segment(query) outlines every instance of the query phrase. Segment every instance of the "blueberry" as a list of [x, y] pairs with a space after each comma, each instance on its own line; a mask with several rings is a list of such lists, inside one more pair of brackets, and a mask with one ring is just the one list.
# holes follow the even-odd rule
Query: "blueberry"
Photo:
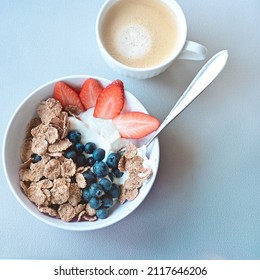
[[116, 153], [112, 153], [110, 154], [109, 154], [106, 161], [107, 165], [111, 168], [116, 168], [118, 167], [118, 163], [120, 159], [120, 155]]
[[87, 160], [87, 165], [91, 167], [93, 166], [96, 161], [95, 161], [93, 157], [88, 157]]
[[103, 188], [105, 191], [109, 191], [111, 189], [112, 185], [111, 181], [110, 180], [106, 178], [101, 178], [103, 179], [100, 179], [99, 183]]
[[88, 188], [84, 188], [82, 191], [82, 199], [84, 202], [88, 202], [91, 198], [90, 192]]
[[77, 165], [80, 166], [87, 166], [87, 159], [84, 154], [81, 154], [77, 156], [76, 161]]
[[95, 161], [102, 161], [104, 159], [105, 155], [105, 150], [101, 148], [96, 148], [98, 149], [95, 149], [93, 153], [93, 157]]
[[120, 194], [120, 190], [119, 186], [114, 183], [113, 183], [111, 188], [109, 192], [110, 195], [114, 198], [118, 198]]
[[108, 208], [101, 208], [97, 210], [96, 213], [97, 217], [101, 219], [106, 219], [108, 217], [109, 213], [109, 212]]
[[84, 150], [84, 145], [81, 143], [79, 142], [75, 144], [74, 149], [78, 154], [81, 154]]
[[87, 183], [87, 185], [91, 186], [90, 185], [97, 182], [97, 179], [95, 175], [92, 171], [89, 170], [85, 172], [84, 171], [83, 175]]
[[70, 131], [68, 134], [68, 137], [71, 142], [76, 143], [80, 142], [81, 138], [81, 133], [79, 131], [73, 130], [74, 131]]
[[110, 208], [113, 204], [113, 198], [109, 196], [106, 196], [102, 197], [102, 205], [105, 207]]
[[75, 150], [67, 150], [66, 152], [65, 150], [64, 156], [69, 159], [73, 159], [71, 160], [75, 161], [77, 157], [77, 154]]
[[118, 178], [122, 177], [124, 173], [122, 172], [117, 168], [116, 168], [111, 171], [113, 171], [113, 175], [117, 178]]
[[97, 183], [95, 183], [91, 185], [89, 189], [89, 192], [92, 197], [97, 197], [99, 198], [104, 195], [104, 191], [101, 185]]
[[93, 152], [96, 148], [96, 144], [92, 142], [88, 142], [88, 144], [87, 142], [84, 148], [86, 153], [90, 154], [94, 153]]
[[95, 197], [92, 197], [89, 201], [89, 203], [90, 207], [94, 209], [98, 209], [102, 204], [102, 201], [99, 199]]
[[114, 179], [114, 178], [113, 174], [111, 173], [113, 172], [109, 172], [108, 176], [111, 181], [112, 183]]
[[32, 156], [32, 160], [34, 164], [35, 163], [39, 162], [42, 158], [41, 156], [37, 154], [33, 154]]
[[96, 162], [93, 166], [93, 171], [95, 175], [99, 178], [101, 178], [107, 176], [109, 172], [109, 169], [107, 165], [102, 161], [100, 162]]

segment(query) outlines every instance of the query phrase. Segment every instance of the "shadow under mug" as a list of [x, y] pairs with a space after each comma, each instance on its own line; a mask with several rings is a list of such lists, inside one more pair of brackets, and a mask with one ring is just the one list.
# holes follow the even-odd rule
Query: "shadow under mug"
[[96, 24], [96, 38], [99, 50], [103, 58], [108, 65], [115, 71], [120, 74], [130, 77], [138, 79], [145, 79], [153, 77], [158, 75], [166, 70], [176, 59], [197, 60], [205, 60], [207, 53], [207, 48], [199, 43], [187, 40], [187, 26], [186, 19], [182, 10], [176, 1], [172, 0], [160, 0], [163, 2], [171, 9], [176, 16], [180, 33], [178, 43], [173, 54], [164, 62], [160, 64], [156, 65], [152, 67], [143, 68], [133, 67], [128, 66], [116, 60], [106, 49], [103, 43], [101, 34], [102, 34], [103, 19], [108, 11], [118, 0], [107, 0], [103, 5], [100, 10], [97, 17]]

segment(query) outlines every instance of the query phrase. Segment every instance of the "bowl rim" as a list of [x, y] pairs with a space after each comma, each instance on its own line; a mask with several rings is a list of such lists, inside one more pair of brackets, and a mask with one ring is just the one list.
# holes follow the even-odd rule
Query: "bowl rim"
[[[99, 229], [107, 227], [116, 223], [120, 221], [130, 215], [143, 201], [146, 197], [150, 191], [153, 185], [157, 175], [159, 166], [160, 158], [160, 152], [159, 141], [156, 137], [151, 146], [156, 148], [158, 155], [156, 156], [157, 160], [155, 164], [155, 171], [153, 176], [149, 180], [150, 187], [145, 195], [143, 195], [137, 204], [133, 207], [123, 216], [113, 220], [108, 221], [109, 218], [101, 221], [106, 221], [99, 224], [91, 223], [92, 224], [97, 225], [90, 228], [86, 227], [77, 227], [70, 226], [78, 223], [56, 222], [54, 221], [61, 221], [51, 217], [39, 212], [34, 212], [19, 196], [9, 177], [6, 164], [6, 152], [7, 140], [10, 129], [14, 122], [16, 116], [25, 103], [34, 95], [41, 90], [46, 87], [54, 84], [59, 81], [65, 81], [76, 79], [82, 79], [93, 78], [107, 84], [113, 82], [110, 80], [99, 76], [91, 75], [87, 75], [81, 74], [79, 75], [73, 75], [63, 76], [52, 80], [47, 82], [33, 90], [29, 95], [27, 95], [17, 107], [14, 112], [11, 116], [4, 133], [2, 151], [2, 161], [5, 177], [12, 192], [16, 199], [20, 204], [26, 210], [35, 217], [39, 220], [51, 226], [62, 229], [66, 230], [75, 231], [90, 231]], [[125, 93], [131, 96], [135, 102], [139, 103], [144, 109], [148, 114], [148, 112], [144, 106], [132, 93], [125, 89]]]

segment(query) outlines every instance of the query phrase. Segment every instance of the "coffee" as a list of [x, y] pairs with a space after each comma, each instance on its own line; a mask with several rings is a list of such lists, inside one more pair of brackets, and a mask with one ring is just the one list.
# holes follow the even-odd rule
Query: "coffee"
[[168, 6], [160, 0], [120, 0], [110, 7], [110, 8], [103, 18], [101, 32], [101, 38], [104, 46], [113, 58], [125, 65], [138, 68], [146, 68], [158, 65], [170, 59], [178, 46], [179, 36], [180, 36], [176, 16]]

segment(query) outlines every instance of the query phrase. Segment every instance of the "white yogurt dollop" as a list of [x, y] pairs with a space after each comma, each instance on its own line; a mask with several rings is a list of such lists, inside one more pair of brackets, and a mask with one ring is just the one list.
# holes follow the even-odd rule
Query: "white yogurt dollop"
[[94, 107], [80, 114], [78, 119], [74, 117], [69, 117], [70, 125], [70, 130], [78, 130], [81, 134], [81, 141], [84, 145], [88, 142], [92, 142], [96, 144], [100, 148], [104, 149], [106, 152], [106, 157], [112, 152], [116, 152], [121, 148], [127, 145], [128, 141], [126, 139], [122, 139], [118, 131], [111, 120], [102, 119], [93, 117]]

